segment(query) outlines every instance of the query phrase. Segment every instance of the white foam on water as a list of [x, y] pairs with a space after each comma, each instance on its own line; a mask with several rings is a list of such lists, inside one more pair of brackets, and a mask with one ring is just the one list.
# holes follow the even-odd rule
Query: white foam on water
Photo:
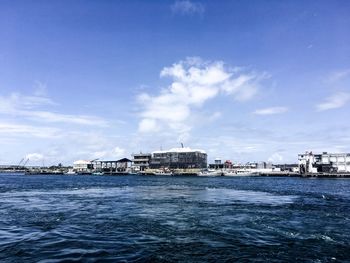
[[19, 197], [31, 197], [47, 195], [51, 196], [54, 195], [73, 195], [89, 197], [97, 197], [102, 196], [100, 197], [109, 196], [114, 196], [119, 193], [124, 193], [132, 190], [130, 188], [126, 186], [127, 187], [121, 187], [99, 188], [77, 188], [60, 190], [56, 189], [43, 191], [34, 190], [24, 191], [15, 191], [2, 193], [1, 192], [0, 197], [14, 198]]
[[297, 196], [289, 195], [279, 195], [266, 192], [258, 191], [243, 190], [239, 190], [224, 188], [206, 188], [204, 196], [205, 201], [211, 201], [221, 203], [229, 203], [242, 202], [262, 204], [277, 205], [285, 204], [289, 204], [293, 203]]

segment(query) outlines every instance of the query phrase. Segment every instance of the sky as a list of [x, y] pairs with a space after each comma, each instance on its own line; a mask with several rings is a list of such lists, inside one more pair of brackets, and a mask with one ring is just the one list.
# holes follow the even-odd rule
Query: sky
[[63, 0], [57, 1], [1, 0], [0, 8], [0, 164], [18, 164], [22, 158], [29, 158], [28, 165], [72, 164], [73, 160], [88, 159], [114, 160], [137, 153], [184, 146], [207, 151], [209, 162], [217, 158], [241, 163], [267, 161], [278, 163], [297, 163], [297, 154], [307, 151], [322, 152], [350, 152], [350, 1], [297, 1], [257, 0], [203, 1], [181, 0], [119, 1]]

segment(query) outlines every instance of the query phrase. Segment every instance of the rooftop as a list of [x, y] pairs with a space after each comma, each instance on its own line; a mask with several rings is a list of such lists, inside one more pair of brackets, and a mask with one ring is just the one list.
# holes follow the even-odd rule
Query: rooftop
[[176, 153], [198, 152], [205, 154], [207, 153], [203, 150], [199, 149], [192, 149], [188, 147], [183, 147], [185, 148], [173, 148], [169, 150], [161, 151], [154, 151], [153, 154], [156, 153], [166, 153], [171, 152], [175, 153], [178, 152]]

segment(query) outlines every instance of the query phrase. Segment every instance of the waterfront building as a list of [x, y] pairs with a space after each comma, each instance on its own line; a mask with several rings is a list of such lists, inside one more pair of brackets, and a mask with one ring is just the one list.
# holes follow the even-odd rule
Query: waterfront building
[[224, 164], [224, 167], [227, 169], [232, 169], [233, 168], [233, 164], [231, 160], [226, 160]]
[[76, 172], [89, 172], [93, 170], [94, 168], [92, 161], [86, 160], [78, 160], [73, 163], [73, 170]]
[[177, 169], [200, 168], [207, 168], [207, 155], [205, 151], [197, 149], [191, 149], [187, 147], [183, 148], [175, 148], [165, 151], [157, 151], [153, 152], [149, 167], [152, 169], [166, 168], [173, 169]]
[[94, 164], [93, 167], [94, 171], [105, 172], [117, 173], [120, 172], [127, 172], [130, 170], [132, 161], [130, 159], [126, 158], [121, 158], [123, 159], [109, 161], [107, 160], [96, 160], [92, 163]]
[[73, 165], [73, 171], [76, 172], [81, 173], [102, 172], [109, 172], [113, 173], [118, 172], [126, 172], [130, 170], [132, 160], [125, 158], [121, 158], [123, 159], [110, 161], [108, 160], [79, 160], [74, 162]]
[[263, 161], [255, 164], [257, 169], [271, 169], [275, 166], [270, 162], [265, 162]]
[[143, 171], [149, 168], [150, 163], [152, 156], [152, 154], [150, 153], [140, 153], [136, 154], [132, 154], [133, 159], [132, 160], [132, 169], [135, 171]]
[[214, 161], [214, 163], [209, 164], [209, 169], [216, 169], [214, 170], [224, 169], [224, 163], [222, 163], [222, 160], [220, 158], [216, 158]]
[[314, 154], [311, 152], [306, 152], [306, 153], [298, 155], [299, 169], [301, 173], [317, 173], [321, 172], [326, 173], [343, 173], [350, 172], [350, 153], [330, 153], [324, 152], [321, 154]]

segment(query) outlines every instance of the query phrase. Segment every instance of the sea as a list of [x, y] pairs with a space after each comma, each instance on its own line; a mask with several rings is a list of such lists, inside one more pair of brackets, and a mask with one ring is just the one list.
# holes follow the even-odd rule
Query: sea
[[350, 262], [350, 179], [316, 179], [272, 177], [201, 177], [141, 176], [135, 175], [125, 176], [39, 175], [0, 174], [0, 262], [185, 262]]

